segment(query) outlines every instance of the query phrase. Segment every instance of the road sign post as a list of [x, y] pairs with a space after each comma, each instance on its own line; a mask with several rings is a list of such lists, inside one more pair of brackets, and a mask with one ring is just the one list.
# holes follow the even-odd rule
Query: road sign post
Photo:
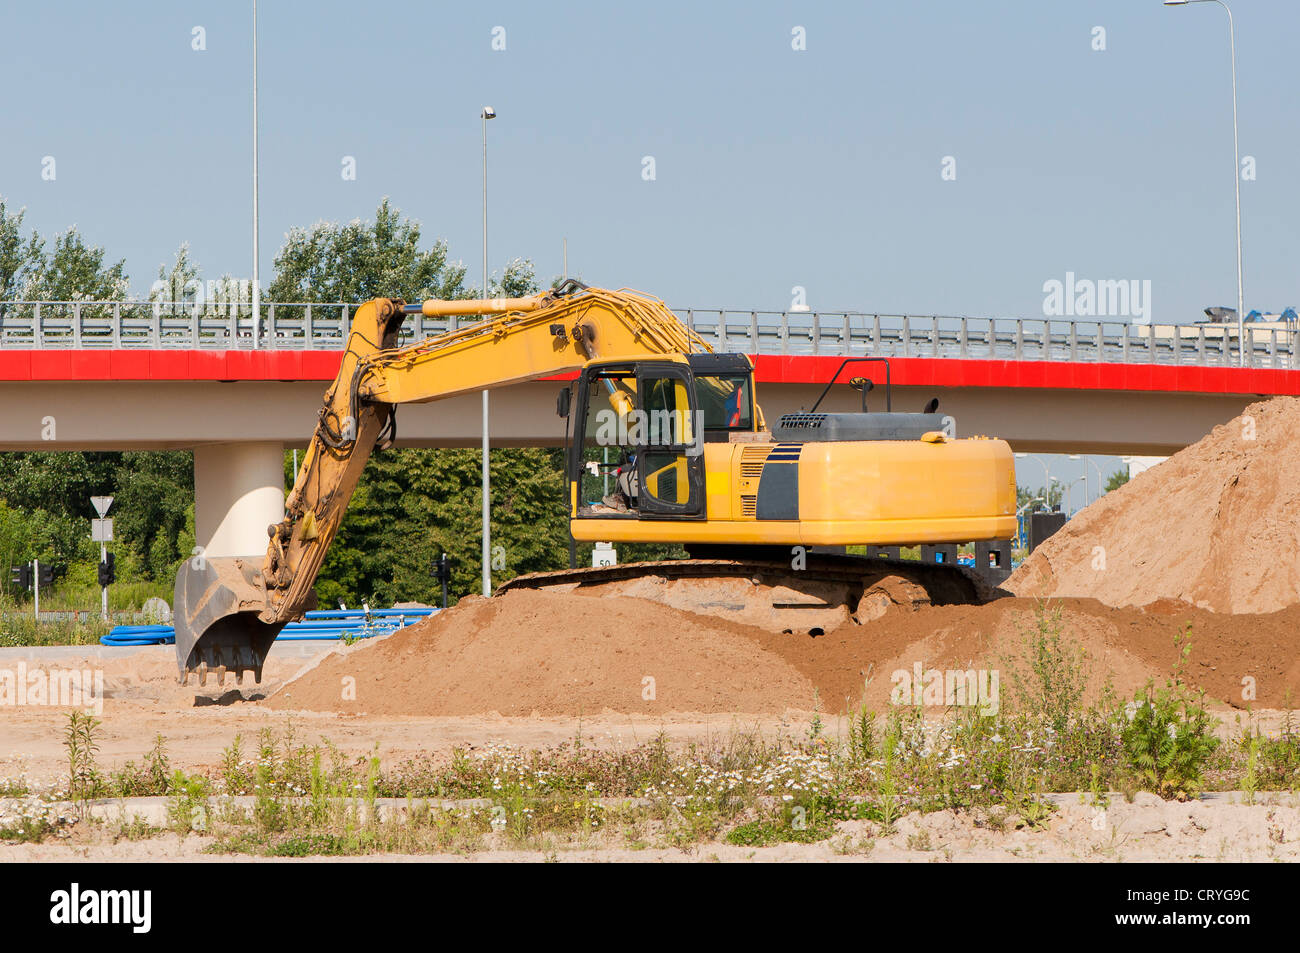
[[[113, 496], [92, 496], [91, 502], [99, 516], [98, 520], [92, 520], [92, 541], [99, 541], [101, 545], [101, 565], [108, 564], [108, 557], [106, 543], [113, 540], [113, 520], [105, 517], [113, 502]], [[101, 586], [101, 611], [102, 617], [106, 622], [109, 618], [107, 583]]]

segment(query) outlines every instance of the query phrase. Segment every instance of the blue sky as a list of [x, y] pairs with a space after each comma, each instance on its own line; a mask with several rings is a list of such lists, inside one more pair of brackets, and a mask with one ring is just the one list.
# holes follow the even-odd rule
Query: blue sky
[[[1040, 317], [1048, 279], [1150, 279], [1154, 321], [1194, 320], [1204, 306], [1236, 303], [1228, 21], [1216, 3], [1166, 8], [1157, 0], [882, 3], [317, 3], [265, 0], [260, 4], [262, 280], [289, 226], [370, 216], [383, 195], [450, 244], [452, 255], [480, 274], [480, 107], [490, 103], [500, 115], [490, 126], [490, 257], [495, 270], [515, 255], [532, 258], [544, 279], [561, 272], [562, 239], [569, 240], [570, 271], [595, 284], [636, 287], [679, 307], [786, 308], [797, 284], [813, 309]], [[251, 1], [6, 4], [0, 18], [5, 114], [0, 193], [44, 233], [73, 225], [125, 262], [139, 294], [185, 240], [207, 275], [251, 275]], [[1275, 311], [1300, 303], [1297, 281], [1300, 127], [1295, 120], [1294, 38], [1300, 35], [1300, 4], [1235, 0], [1242, 154], [1255, 157], [1257, 179], [1242, 183], [1247, 308]], [[43, 157], [56, 157], [56, 181], [41, 180]], [[344, 156], [356, 157], [356, 181], [340, 176]], [[956, 180], [940, 177], [945, 155], [956, 159]], [[655, 157], [655, 181], [642, 179], [643, 156]], [[506, 50], [491, 49], [495, 26], [505, 27]], [[792, 50], [793, 28], [804, 27], [806, 50]], [[206, 50], [192, 50], [193, 28], [203, 27]], [[1105, 51], [1093, 50], [1096, 26], [1105, 29]]]
[[[369, 216], [385, 194], [480, 273], [480, 107], [489, 102], [500, 114], [490, 127], [491, 260], [532, 257], [544, 277], [560, 273], [562, 240], [569, 239], [571, 269], [593, 283], [637, 287], [683, 307], [784, 308], [800, 284], [813, 308], [1040, 316], [1044, 281], [1066, 276], [1151, 279], [1154, 320], [1184, 320], [1235, 298], [1230, 89], [1226, 16], [1215, 3], [1165, 9], [1157, 0], [1115, 2], [588, 4], [313, 3], [265, 0], [260, 5], [262, 274], [290, 225]], [[50, 232], [73, 224], [126, 263], [139, 293], [185, 239], [207, 274], [250, 275], [250, 2], [188, 2], [6, 4], [3, 14], [6, 133], [0, 156], [0, 195], [28, 209], [28, 223]], [[1293, 41], [1300, 32], [1298, 5], [1237, 0], [1242, 153], [1256, 157], [1258, 179], [1242, 183], [1248, 306], [1272, 311], [1300, 303], [1296, 284], [1299, 127], [1295, 121]], [[56, 157], [57, 180], [41, 181], [41, 160]], [[506, 27], [506, 51], [491, 50], [493, 27]], [[806, 28], [807, 50], [790, 49], [794, 26]], [[207, 50], [190, 49], [194, 26], [205, 28]], [[347, 155], [357, 158], [355, 182], [339, 174]], [[955, 157], [957, 180], [941, 179], [941, 162]], [[656, 180], [641, 179], [645, 155], [655, 156]], [[1106, 50], [1092, 50], [1095, 26], [1106, 29]]]

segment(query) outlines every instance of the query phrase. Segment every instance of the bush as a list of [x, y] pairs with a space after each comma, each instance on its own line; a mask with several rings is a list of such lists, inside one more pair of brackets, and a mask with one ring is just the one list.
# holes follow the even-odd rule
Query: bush
[[1172, 677], [1158, 690], [1150, 681], [1135, 694], [1133, 714], [1122, 735], [1123, 746], [1129, 764], [1141, 786], [1166, 799], [1186, 800], [1199, 793], [1203, 773], [1220, 742], [1213, 734], [1214, 720], [1203, 705], [1203, 694], [1195, 697], [1181, 679], [1181, 669], [1192, 647], [1187, 640], [1189, 630], [1174, 638], [1178, 654]]

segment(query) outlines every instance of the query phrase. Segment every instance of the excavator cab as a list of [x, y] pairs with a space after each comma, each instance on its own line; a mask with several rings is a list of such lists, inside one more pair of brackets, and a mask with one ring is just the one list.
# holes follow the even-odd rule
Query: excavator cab
[[568, 461], [574, 518], [593, 517], [627, 519], [704, 519], [705, 513], [703, 450], [704, 430], [694, 376], [688, 360], [657, 356], [649, 360], [609, 361], [589, 364], [580, 376], [569, 424], [573, 431]]

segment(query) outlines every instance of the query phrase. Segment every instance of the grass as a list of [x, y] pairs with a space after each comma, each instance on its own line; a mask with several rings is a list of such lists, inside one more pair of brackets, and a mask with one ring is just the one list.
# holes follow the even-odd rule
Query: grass
[[[101, 605], [101, 591], [98, 586], [79, 585], [65, 581], [42, 591], [40, 603], [42, 616], [57, 612], [89, 612], [87, 621], [43, 618], [39, 623], [33, 616], [33, 601], [27, 593], [19, 600], [7, 594], [0, 598], [0, 647], [71, 645], [97, 644], [116, 622], [105, 622], [99, 616]], [[129, 614], [128, 622], [133, 622], [147, 599], [158, 596], [170, 603], [173, 595], [170, 583], [142, 581], [121, 581], [109, 586], [109, 604], [110, 616]]]
[[68, 619], [36, 622], [29, 611], [25, 613], [17, 610], [0, 610], [0, 647], [75, 645], [99, 644], [100, 637], [108, 633], [112, 624], [95, 617], [83, 622]]
[[[81, 584], [68, 580], [57, 582], [53, 587], [41, 589], [41, 611], [88, 611], [97, 614], [101, 607], [101, 588], [95, 583]], [[121, 612], [138, 612], [150, 597], [159, 597], [171, 603], [174, 585], [172, 581], [118, 580], [108, 587], [110, 613]], [[15, 603], [17, 607], [26, 608], [30, 615], [32, 599], [28, 595]]]
[[[1078, 792], [1083, 801], [1104, 810], [1111, 791], [1151, 790], [1167, 798], [1189, 797], [1199, 790], [1245, 790], [1250, 801], [1263, 791], [1295, 791], [1300, 777], [1300, 740], [1288, 716], [1281, 733], [1264, 734], [1248, 715], [1235, 743], [1215, 743], [1211, 716], [1180, 680], [1190, 641], [1179, 638], [1179, 661], [1162, 689], [1149, 685], [1124, 702], [1107, 692], [1088, 706], [1082, 702], [1087, 660], [1066, 650], [1059, 617], [1046, 609], [1027, 637], [1031, 662], [996, 715], [961, 706], [936, 719], [911, 705], [876, 714], [861, 708], [840, 719], [818, 718], [803, 730], [774, 737], [738, 730], [710, 744], [673, 744], [663, 735], [629, 749], [603, 750], [579, 740], [544, 749], [490, 746], [385, 763], [377, 750], [358, 756], [327, 743], [301, 744], [291, 720], [248, 741], [237, 737], [216, 765], [190, 775], [173, 767], [161, 735], [143, 761], [105, 772], [95, 762], [97, 721], [72, 715], [67, 729], [68, 769], [62, 789], [35, 796], [23, 781], [0, 781], [0, 791], [26, 805], [16, 813], [0, 808], [0, 839], [39, 839], [64, 832], [69, 821], [55, 813], [60, 798], [81, 806], [95, 797], [166, 796], [170, 831], [203, 835], [213, 852], [286, 857], [522, 849], [549, 853], [578, 847], [675, 848], [687, 850], [722, 843], [755, 848], [777, 844], [824, 842], [835, 852], [868, 850], [907, 814], [947, 811], [966, 813], [991, 830], [1042, 829], [1053, 817], [1048, 793]], [[869, 822], [861, 842], [839, 837], [837, 824], [849, 820]], [[149, 837], [147, 827], [119, 830], [119, 837]], [[236, 796], [251, 800], [251, 810], [235, 804]]]

